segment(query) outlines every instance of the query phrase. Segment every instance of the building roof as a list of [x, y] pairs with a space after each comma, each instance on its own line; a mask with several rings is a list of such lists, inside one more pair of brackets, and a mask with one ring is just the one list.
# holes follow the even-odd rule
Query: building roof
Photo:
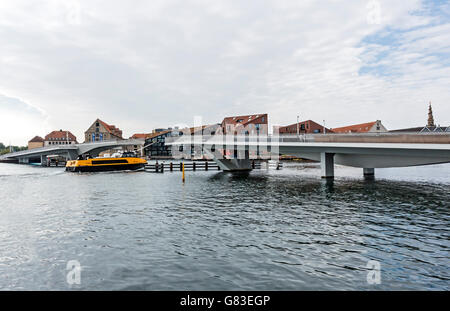
[[158, 136], [166, 134], [170, 132], [172, 132], [172, 130], [165, 130], [163, 131], [157, 132], [148, 134], [146, 137], [146, 139], [150, 139]]
[[94, 122], [99, 122], [110, 134], [120, 138], [122, 138], [122, 131], [114, 125], [110, 125], [103, 121], [99, 119], [98, 119]]
[[60, 130], [58, 131], [53, 131], [45, 136], [45, 141], [54, 140], [66, 140], [67, 138], [67, 137], [72, 141], [76, 141], [76, 137], [69, 131], [66, 131]]
[[410, 133], [429, 132], [450, 132], [450, 125], [449, 127], [435, 126], [431, 127], [425, 126], [419, 126], [421, 127], [416, 127], [393, 130], [392, 130], [388, 132], [401, 133]]
[[375, 121], [371, 122], [365, 123], [335, 128], [332, 128], [331, 131], [335, 133], [350, 133], [354, 132], [361, 133], [368, 132], [377, 122], [378, 121]]
[[415, 132], [419, 132], [424, 128], [422, 125], [421, 127], [417, 127], [407, 128], [401, 129], [391, 130], [388, 132], [402, 133]]
[[150, 133], [135, 133], [137, 134], [133, 134], [130, 138], [131, 139], [145, 139], [150, 135], [152, 134]]
[[43, 138], [39, 136], [36, 136], [29, 141], [30, 142], [44, 142], [44, 139]]
[[238, 116], [226, 117], [222, 122], [222, 124], [231, 124], [238, 125], [236, 124], [244, 125], [249, 123], [253, 121], [262, 117], [265, 117], [264, 123], [266, 123], [268, 122], [267, 118], [267, 114], [256, 114], [254, 115], [246, 115]]
[[421, 129], [420, 132], [450, 132], [450, 125], [449, 127], [433, 126], [426, 126]]
[[202, 125], [200, 131], [200, 127], [193, 127], [189, 128], [189, 130], [192, 136], [195, 133], [200, 132], [204, 132], [204, 130], [211, 128], [218, 127], [221, 125], [217, 123], [218, 124]]
[[[281, 131], [289, 130], [292, 127], [296, 127], [298, 123], [299, 125], [304, 124], [308, 124], [306, 123], [314, 124], [318, 126], [323, 128], [324, 126], [312, 120], [304, 120], [306, 121], [301, 121], [297, 123], [295, 123], [285, 126], [280, 126], [278, 129]], [[325, 128], [326, 131], [331, 131], [327, 128]]]

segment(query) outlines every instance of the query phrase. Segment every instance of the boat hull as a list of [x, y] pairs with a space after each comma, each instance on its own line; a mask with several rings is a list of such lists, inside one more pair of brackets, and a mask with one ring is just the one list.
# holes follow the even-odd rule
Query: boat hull
[[134, 170], [144, 169], [144, 164], [121, 164], [119, 165], [113, 165], [91, 166], [82, 166], [70, 167], [66, 167], [66, 171], [73, 172], [98, 172], [113, 171]]
[[148, 162], [143, 159], [135, 157], [123, 157], [119, 158], [98, 158], [81, 160], [75, 160], [67, 161], [66, 167], [66, 171], [71, 172], [98, 172], [113, 171], [136, 170], [143, 169], [146, 163]]

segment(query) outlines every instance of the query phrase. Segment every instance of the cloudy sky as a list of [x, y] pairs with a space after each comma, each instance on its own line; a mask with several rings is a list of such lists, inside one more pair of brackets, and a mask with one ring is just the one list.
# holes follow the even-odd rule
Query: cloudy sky
[[215, 1], [211, 0], [152, 1], [72, 0], [0, 0], [0, 142], [23, 145], [36, 134], [42, 136], [54, 129], [70, 129], [82, 142], [84, 130], [98, 117], [121, 128], [127, 137], [137, 132], [150, 132], [153, 128], [193, 123], [194, 115], [202, 116], [204, 123], [220, 122], [224, 116], [268, 112], [270, 124], [293, 124], [299, 114], [301, 119], [325, 120], [327, 126], [334, 127], [380, 119], [389, 129], [425, 125], [428, 101], [432, 101], [436, 123], [450, 126], [450, 1], [388, 0], [345, 0], [340, 1], [296, 0]]

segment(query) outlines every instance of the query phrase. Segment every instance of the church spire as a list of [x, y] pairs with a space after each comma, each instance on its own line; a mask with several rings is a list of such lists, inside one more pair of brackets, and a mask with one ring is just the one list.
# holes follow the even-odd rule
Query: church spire
[[429, 103], [428, 114], [428, 122], [427, 127], [433, 127], [435, 126], [434, 121], [433, 113], [432, 111], [431, 102]]

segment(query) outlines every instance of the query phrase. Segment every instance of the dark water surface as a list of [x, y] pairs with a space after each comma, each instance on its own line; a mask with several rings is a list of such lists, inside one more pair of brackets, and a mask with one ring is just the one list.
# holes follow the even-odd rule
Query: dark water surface
[[[439, 165], [426, 167], [376, 170], [376, 180], [365, 180], [360, 169], [337, 167], [335, 182], [320, 180], [317, 165], [289, 165], [280, 171], [255, 170], [249, 174], [230, 174], [216, 171], [188, 173], [183, 186], [179, 172], [159, 174], [140, 172], [83, 174], [66, 173], [61, 168], [44, 168], [0, 163], [0, 289], [46, 290], [51, 289], [128, 290], [260, 290], [435, 289], [448, 290], [450, 283], [450, 202], [450, 165]], [[66, 265], [69, 260], [77, 260], [82, 266], [80, 286], [66, 283]], [[367, 284], [367, 263], [371, 259], [381, 264], [381, 285]]]

